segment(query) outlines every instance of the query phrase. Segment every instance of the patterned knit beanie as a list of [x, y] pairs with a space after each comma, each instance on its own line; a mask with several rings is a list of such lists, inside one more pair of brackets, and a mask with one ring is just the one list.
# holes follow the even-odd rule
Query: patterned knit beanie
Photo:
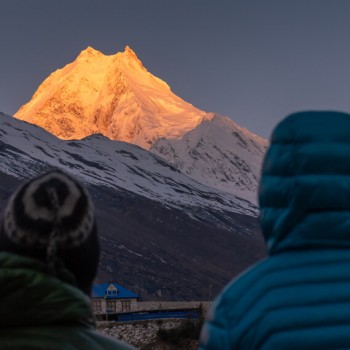
[[18, 188], [11, 197], [5, 209], [0, 234], [0, 251], [7, 251], [35, 258], [43, 261], [47, 264], [48, 272], [59, 277], [58, 272], [62, 269], [62, 265], [74, 275], [78, 287], [89, 295], [92, 283], [97, 271], [99, 255], [99, 246], [93, 205], [85, 188], [71, 177], [60, 171], [52, 171], [29, 181]]

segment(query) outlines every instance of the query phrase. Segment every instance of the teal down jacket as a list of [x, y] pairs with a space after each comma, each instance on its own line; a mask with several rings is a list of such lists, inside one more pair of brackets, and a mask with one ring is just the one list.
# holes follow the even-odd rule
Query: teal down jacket
[[228, 285], [215, 301], [201, 334], [200, 349], [281, 350], [341, 350], [350, 349], [350, 115], [336, 112], [305, 112], [293, 114], [280, 123], [272, 134], [271, 143], [264, 160], [259, 192], [260, 216], [262, 230], [267, 244], [269, 256], [233, 281]]
[[0, 350], [7, 350], [126, 350], [134, 348], [116, 340], [99, 334], [95, 329], [91, 307], [90, 298], [77, 288], [73, 286], [74, 282], [73, 276], [67, 270], [62, 270], [58, 279], [47, 274], [45, 264], [37, 260], [9, 253], [0, 252]]

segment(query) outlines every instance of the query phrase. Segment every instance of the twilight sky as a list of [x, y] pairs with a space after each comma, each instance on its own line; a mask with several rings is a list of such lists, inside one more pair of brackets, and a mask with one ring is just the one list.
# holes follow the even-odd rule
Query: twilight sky
[[264, 137], [268, 137], [276, 123], [291, 112], [308, 109], [333, 109], [350, 112], [350, 1], [345, 0], [116, 0], [0, 0], [0, 111], [13, 115], [18, 108], [29, 100], [38, 86], [50, 73], [75, 59], [79, 52], [89, 46], [108, 54], [113, 54], [124, 49], [127, 44], [133, 49], [149, 71], [167, 82], [176, 94], [201, 109], [229, 116], [239, 124]]

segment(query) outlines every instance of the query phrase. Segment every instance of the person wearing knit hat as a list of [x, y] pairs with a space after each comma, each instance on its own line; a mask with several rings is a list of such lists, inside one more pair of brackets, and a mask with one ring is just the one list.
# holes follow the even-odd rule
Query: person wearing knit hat
[[95, 331], [91, 305], [89, 297], [93, 281], [97, 272], [99, 257], [99, 244], [94, 209], [90, 196], [84, 186], [72, 177], [58, 170], [54, 170], [30, 180], [19, 187], [10, 198], [4, 210], [0, 228], [0, 349], [67, 349], [133, 349], [129, 345], [101, 335]]

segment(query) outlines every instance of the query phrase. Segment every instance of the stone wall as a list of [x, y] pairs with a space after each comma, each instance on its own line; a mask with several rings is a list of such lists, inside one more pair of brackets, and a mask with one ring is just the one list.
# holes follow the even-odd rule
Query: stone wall
[[179, 327], [184, 322], [187, 320], [173, 319], [169, 320], [142, 321], [119, 323], [110, 323], [102, 322], [98, 323], [98, 331], [103, 334], [111, 336], [116, 339], [122, 340], [139, 348], [142, 348], [156, 341], [157, 339], [157, 333], [159, 329], [167, 330]]
[[[152, 349], [153, 350], [171, 350], [174, 348], [163, 343], [159, 343], [157, 337], [157, 333], [159, 329], [168, 330], [177, 328], [189, 321], [185, 319], [172, 319], [166, 320], [151, 320], [127, 322], [120, 323], [103, 321], [97, 323], [98, 331], [106, 335], [111, 336], [116, 339], [122, 340], [133, 345], [138, 348], [148, 350]], [[202, 307], [203, 315], [201, 316], [205, 316], [210, 305], [210, 302], [137, 302], [137, 310], [162, 310], [191, 308]], [[197, 342], [192, 340], [183, 349], [187, 350], [196, 349], [198, 348]], [[176, 350], [181, 350], [177, 345]]]

